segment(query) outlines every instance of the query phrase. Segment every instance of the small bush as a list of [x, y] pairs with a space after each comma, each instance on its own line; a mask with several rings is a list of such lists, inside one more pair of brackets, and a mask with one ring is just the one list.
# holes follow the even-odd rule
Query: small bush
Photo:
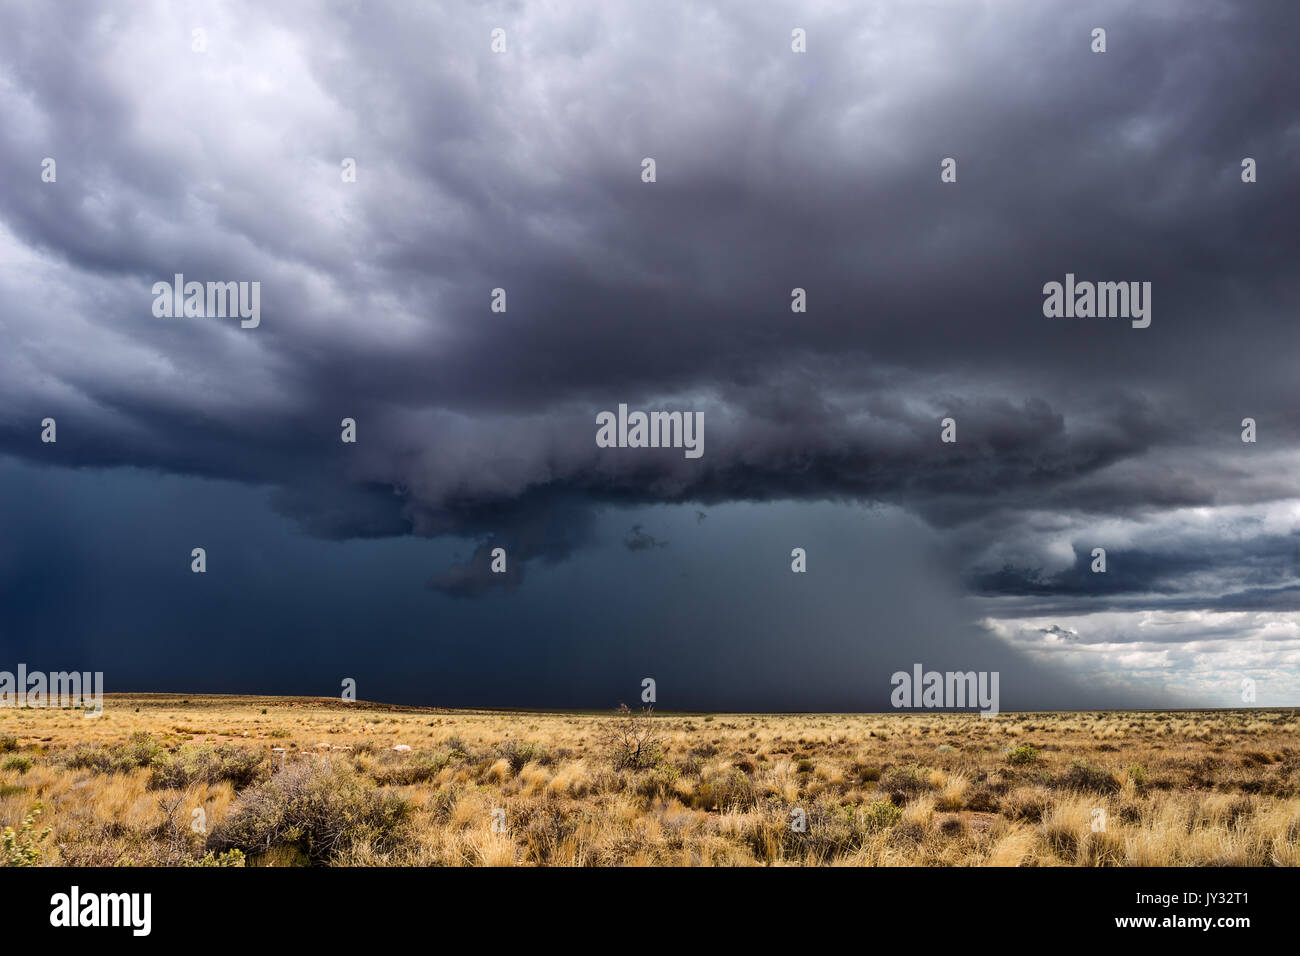
[[544, 766], [552, 764], [554, 759], [544, 748], [536, 744], [522, 744], [511, 738], [497, 747], [496, 754], [498, 758], [506, 759], [510, 766], [512, 773], [517, 775], [524, 765], [530, 762], [535, 761]]
[[148, 767], [156, 756], [164, 752], [164, 748], [145, 731], [135, 731], [126, 743], [114, 748], [114, 760], [121, 769], [128, 769], [134, 767]]
[[1038, 749], [1029, 744], [1022, 744], [1008, 751], [1007, 756], [1008, 762], [1014, 765], [1032, 765], [1038, 761], [1040, 754]]
[[380, 764], [370, 772], [375, 782], [380, 785], [411, 785], [433, 781], [452, 759], [449, 751], [422, 751], [401, 759], [395, 754], [390, 758], [382, 760]]
[[874, 765], [858, 764], [853, 768], [859, 782], [866, 783], [876, 782], [881, 779], [882, 772], [881, 767]]
[[675, 787], [680, 775], [678, 769], [668, 764], [660, 764], [636, 782], [635, 789], [638, 794], [648, 799], [665, 799], [673, 794]]
[[650, 707], [637, 712], [631, 711], [625, 704], [621, 704], [613, 719], [606, 727], [604, 738], [605, 749], [615, 771], [648, 769], [662, 760], [664, 746]]
[[0, 835], [0, 865], [11, 867], [31, 867], [39, 864], [42, 856], [41, 843], [49, 837], [52, 829], [48, 827], [38, 832], [33, 832], [36, 820], [43, 810], [38, 803], [24, 819], [19, 831], [15, 832], [11, 827], [6, 827]]
[[752, 810], [757, 804], [759, 797], [758, 790], [751, 779], [739, 771], [733, 769], [728, 772], [715, 775], [703, 780], [695, 788], [691, 797], [691, 804], [698, 809], [710, 810], [717, 809], [724, 812], [733, 810], [742, 811]]
[[901, 816], [901, 811], [888, 800], [860, 806], [818, 803], [807, 809], [802, 830], [792, 824], [796, 818], [790, 809], [771, 807], [743, 826], [742, 837], [759, 859], [769, 862], [780, 860], [828, 861], [840, 854], [857, 851], [866, 844], [871, 834], [891, 828]]
[[900, 803], [909, 797], [935, 788], [929, 778], [929, 772], [924, 768], [912, 763], [912, 765], [892, 769], [882, 780], [881, 787], [896, 803]]
[[883, 830], [893, 826], [902, 817], [902, 810], [892, 802], [888, 800], [877, 800], [865, 806], [863, 814], [864, 824], [868, 830], [873, 832]]
[[61, 762], [70, 769], [88, 769], [96, 773], [116, 773], [149, 766], [155, 757], [165, 752], [162, 746], [146, 732], [138, 731], [133, 733], [127, 742], [110, 748], [99, 745], [80, 745], [62, 756]]
[[1077, 758], [1057, 783], [1064, 788], [1103, 793], [1114, 793], [1120, 789], [1120, 784], [1110, 772]]
[[250, 786], [265, 774], [261, 752], [234, 745], [224, 744], [217, 747], [184, 745], [175, 753], [160, 752], [152, 762], [149, 789], [181, 789], [200, 783], [213, 784], [227, 780], [238, 790]]
[[13, 755], [6, 759], [1, 767], [5, 770], [16, 770], [21, 774], [25, 773], [33, 767], [33, 762], [30, 757], [23, 755]]
[[1052, 799], [1049, 793], [1038, 788], [1023, 788], [1012, 791], [1002, 798], [1002, 812], [1009, 819], [1037, 823], [1041, 821], [1052, 806]]
[[11, 734], [0, 734], [0, 753], [12, 751], [18, 749], [18, 738]]
[[225, 853], [215, 854], [210, 851], [201, 858], [193, 858], [185, 860], [181, 865], [185, 867], [244, 867], [246, 863], [245, 855], [238, 849], [233, 849]]
[[359, 842], [365, 841], [373, 852], [383, 854], [395, 848], [407, 831], [413, 807], [396, 794], [377, 788], [345, 765], [336, 765], [328, 759], [313, 759], [296, 763], [242, 794], [232, 806], [229, 815], [209, 834], [208, 849], [218, 852], [238, 849], [249, 855], [276, 851], [298, 853], [312, 865], [325, 865], [339, 858]]
[[109, 773], [114, 769], [114, 762], [112, 754], [107, 748], [97, 745], [78, 745], [69, 752], [63, 755], [62, 761], [69, 769], [88, 769], [98, 773]]

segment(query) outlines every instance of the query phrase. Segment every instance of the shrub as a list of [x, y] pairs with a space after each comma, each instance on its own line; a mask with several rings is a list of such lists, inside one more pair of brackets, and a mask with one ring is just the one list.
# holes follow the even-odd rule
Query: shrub
[[215, 854], [210, 851], [203, 857], [187, 859], [181, 865], [187, 867], [242, 867], [246, 865], [245, 855], [238, 849], [233, 849], [225, 853]]
[[510, 739], [498, 746], [496, 754], [499, 758], [506, 759], [510, 766], [512, 773], [517, 775], [524, 765], [534, 760], [544, 766], [552, 764], [554, 758], [542, 747], [534, 743], [522, 744], [515, 740]]
[[1029, 744], [1022, 744], [1008, 751], [1007, 756], [1008, 762], [1014, 765], [1030, 765], [1036, 763], [1041, 753], [1036, 748]]
[[638, 712], [632, 711], [623, 703], [605, 731], [604, 743], [609, 758], [616, 771], [627, 769], [646, 769], [661, 761], [663, 754], [663, 742], [653, 721], [652, 708], [645, 708]]
[[1022, 820], [1033, 823], [1039, 823], [1051, 808], [1052, 799], [1049, 793], [1038, 788], [1022, 788], [1010, 792], [1002, 798], [1002, 812], [1009, 820]]
[[88, 769], [98, 773], [105, 773], [112, 772], [114, 763], [112, 754], [107, 748], [97, 745], [79, 745], [62, 757], [62, 762], [71, 769]]
[[30, 757], [23, 755], [13, 755], [6, 759], [2, 766], [4, 770], [17, 770], [21, 775], [33, 767], [33, 762]]
[[11, 734], [0, 734], [0, 753], [16, 750], [18, 746], [18, 741], [17, 737]]
[[149, 766], [153, 759], [164, 752], [164, 748], [145, 731], [135, 731], [125, 743], [109, 748], [99, 745], [80, 745], [61, 757], [61, 761], [70, 769], [88, 769], [96, 773], [116, 773]]
[[24, 820], [17, 834], [11, 827], [6, 827], [0, 837], [0, 865], [14, 867], [31, 867], [39, 864], [42, 854], [41, 843], [49, 837], [52, 828], [47, 827], [41, 831], [33, 833], [36, 819], [42, 811], [41, 805], [36, 804]]
[[395, 754], [382, 760], [378, 767], [371, 771], [371, 776], [378, 785], [409, 785], [433, 781], [451, 759], [451, 753], [444, 751], [422, 751], [403, 758]]
[[862, 806], [817, 803], [808, 809], [805, 829], [795, 831], [788, 812], [777, 811], [763, 815], [757, 823], [749, 826], [744, 836], [759, 859], [772, 860], [782, 856], [827, 861], [840, 854], [857, 851], [867, 843], [871, 835], [894, 827], [903, 812], [887, 799]]
[[1108, 771], [1077, 758], [1058, 782], [1060, 786], [1070, 789], [1084, 790], [1101, 793], [1114, 793], [1120, 789], [1120, 783]]
[[997, 796], [989, 786], [980, 786], [975, 789], [967, 799], [965, 805], [967, 809], [976, 812], [998, 812], [1000, 805]]
[[162, 752], [152, 760], [149, 789], [181, 789], [200, 783], [212, 784], [228, 780], [237, 790], [250, 786], [265, 774], [261, 752], [235, 745], [224, 744], [217, 747], [184, 745], [175, 753]]
[[251, 854], [282, 850], [300, 853], [312, 865], [324, 865], [337, 859], [362, 840], [368, 843], [372, 851], [383, 854], [395, 848], [408, 829], [412, 806], [396, 794], [379, 789], [344, 765], [337, 765], [325, 758], [302, 761], [289, 767], [240, 795], [223, 821], [209, 834], [208, 849], [219, 852], [235, 849]]
[[744, 811], [752, 809], [757, 805], [759, 797], [757, 789], [751, 779], [739, 771], [733, 769], [728, 772], [715, 775], [703, 780], [695, 788], [691, 796], [691, 804], [698, 809], [710, 810], [716, 808], [721, 811], [737, 810]]
[[660, 764], [636, 782], [635, 787], [636, 792], [647, 799], [664, 799], [672, 795], [680, 775], [678, 769], [668, 764]]
[[882, 772], [878, 766], [873, 765], [857, 764], [854, 769], [859, 781], [863, 783], [876, 782], [881, 778]]
[[882, 780], [881, 789], [888, 793], [895, 802], [901, 802], [910, 796], [932, 789], [934, 785], [930, 782], [928, 771], [916, 764], [892, 769]]
[[155, 757], [164, 752], [163, 746], [156, 741], [146, 731], [137, 731], [132, 734], [128, 741], [114, 749], [114, 759], [120, 769], [128, 769], [134, 767], [148, 767]]
[[902, 810], [891, 801], [887, 800], [878, 800], [869, 804], [864, 808], [863, 815], [864, 824], [868, 830], [873, 832], [886, 829], [893, 826], [902, 817]]

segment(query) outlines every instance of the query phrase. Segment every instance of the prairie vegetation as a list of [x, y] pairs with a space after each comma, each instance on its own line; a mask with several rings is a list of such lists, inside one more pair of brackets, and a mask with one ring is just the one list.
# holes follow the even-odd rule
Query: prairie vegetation
[[0, 865], [1028, 865], [1200, 865], [1291, 866], [1300, 863], [1300, 712], [1289, 710], [1004, 714], [988, 720], [974, 715], [729, 715], [454, 711], [299, 698], [110, 695], [96, 720], [71, 710], [0, 709]]

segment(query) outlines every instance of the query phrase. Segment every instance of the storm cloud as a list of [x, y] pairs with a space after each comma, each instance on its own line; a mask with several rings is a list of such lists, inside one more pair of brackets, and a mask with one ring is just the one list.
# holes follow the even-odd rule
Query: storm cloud
[[[1300, 417], [1294, 415], [1300, 150], [1292, 5], [1200, 3], [828, 3], [799, 6], [612, 3], [565, 11], [543, 3], [431, 4], [9, 5], [0, 42], [0, 297], [0, 450], [25, 468], [100, 469], [228, 483], [263, 491], [277, 514], [323, 546], [414, 537], [455, 543], [419, 575], [437, 598], [516, 599], [551, 571], [607, 546], [638, 562], [687, 561], [692, 538], [651, 520], [660, 506], [711, 514], [695, 534], [719, 534], [714, 508], [755, 504], [777, 541], [817, 549], [801, 530], [800, 508], [886, 509], [915, 534], [952, 617], [929, 638], [936, 655], [981, 641], [979, 658], [1085, 676], [1069, 703], [1164, 701], [1166, 691], [1222, 704], [1214, 688], [1263, 666], [1261, 699], [1295, 704], [1300, 638], [1291, 614], [1300, 580]], [[706, 451], [597, 448], [595, 415], [618, 405], [703, 412]], [[262, 318], [256, 330], [224, 318], [155, 318], [150, 287], [179, 273], [196, 281], [260, 281]], [[1152, 283], [1152, 322], [1043, 316], [1043, 285], [1066, 278]], [[1143, 657], [1146, 684], [1124, 683], [1125, 657], [1174, 642], [1186, 659]], [[1253, 614], [1232, 637], [1179, 614]], [[1219, 684], [1192, 659], [1208, 640], [1223, 641]], [[810, 680], [803, 699], [812, 707], [851, 700]], [[733, 604], [748, 591], [740, 574], [718, 577]], [[488, 570], [495, 547], [511, 555], [507, 575]], [[1235, 654], [1265, 630], [1269, 654]], [[339, 442], [342, 418], [357, 421], [357, 443]], [[1090, 572], [1093, 548], [1107, 549], [1107, 574]], [[39, 441], [45, 417], [58, 421], [57, 444]], [[1242, 158], [1258, 161], [1258, 183], [1242, 183]], [[792, 28], [807, 30], [807, 53], [791, 52]], [[1258, 442], [1240, 441], [1244, 417], [1258, 421]], [[940, 162], [956, 159], [957, 182], [940, 182]], [[1107, 52], [1091, 52], [1093, 28], [1107, 29]], [[791, 312], [792, 289], [806, 289], [807, 312]], [[1138, 624], [1167, 614], [1160, 640]], [[942, 419], [956, 421], [957, 442], [940, 442]], [[57, 160], [57, 181], [41, 182], [43, 159]], [[505, 30], [506, 53], [491, 51], [492, 29]], [[656, 182], [641, 181], [643, 158], [655, 159]], [[601, 537], [607, 512], [624, 530]]]

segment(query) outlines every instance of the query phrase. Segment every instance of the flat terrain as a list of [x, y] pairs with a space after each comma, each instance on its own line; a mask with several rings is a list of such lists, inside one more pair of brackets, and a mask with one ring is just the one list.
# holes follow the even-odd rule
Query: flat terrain
[[457, 711], [302, 698], [108, 695], [102, 717], [88, 720], [75, 710], [0, 708], [0, 827], [13, 828], [0, 849], [0, 863], [44, 865], [1034, 865], [1297, 865], [1300, 861], [1300, 711], [1290, 710], [1004, 714], [988, 720], [974, 715], [710, 715]]

